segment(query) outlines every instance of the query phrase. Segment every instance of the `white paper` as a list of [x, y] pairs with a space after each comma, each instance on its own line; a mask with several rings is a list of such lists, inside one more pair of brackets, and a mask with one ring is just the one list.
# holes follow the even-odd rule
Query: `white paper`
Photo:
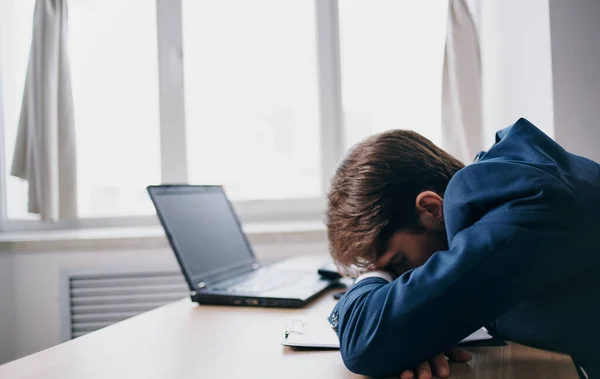
[[493, 337], [488, 333], [487, 329], [486, 329], [482, 327], [473, 333], [462, 340], [460, 342], [462, 343], [476, 341], [492, 339]]

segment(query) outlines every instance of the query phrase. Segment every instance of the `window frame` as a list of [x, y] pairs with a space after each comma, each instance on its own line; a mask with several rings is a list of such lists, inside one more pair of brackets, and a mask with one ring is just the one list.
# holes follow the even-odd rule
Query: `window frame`
[[[343, 153], [343, 124], [339, 30], [338, 0], [314, 0], [316, 37], [317, 77], [319, 120], [321, 164], [320, 171], [321, 192], [319, 197], [278, 200], [253, 200], [232, 202], [243, 222], [289, 222], [322, 220], [325, 207], [325, 194], [332, 174]], [[160, 132], [161, 182], [167, 184], [188, 183], [188, 176], [183, 55], [182, 0], [156, 0]], [[92, 218], [80, 218], [52, 223], [44, 223], [39, 220], [8, 219], [6, 209], [6, 181], [0, 180], [0, 232], [6, 232], [109, 227], [126, 227], [159, 225], [156, 216], [150, 215]], [[4, 144], [0, 144], [0, 179], [8, 173]], [[0, 140], [3, 140], [4, 118], [0, 102]]]

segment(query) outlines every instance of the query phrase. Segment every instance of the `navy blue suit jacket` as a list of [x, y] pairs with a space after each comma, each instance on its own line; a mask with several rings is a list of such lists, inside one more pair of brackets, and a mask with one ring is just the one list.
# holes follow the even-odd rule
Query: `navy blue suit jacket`
[[329, 319], [338, 333], [344, 363], [353, 372], [373, 376], [395, 374], [413, 367], [445, 350], [482, 326], [487, 325], [502, 337], [530, 345], [567, 353], [594, 378], [600, 377], [600, 164], [569, 153], [524, 118], [496, 134], [496, 142], [477, 162], [462, 169], [451, 180], [444, 195], [444, 212], [450, 249], [435, 253], [424, 265], [405, 273], [390, 283], [380, 278], [367, 278], [354, 285], [339, 301]]

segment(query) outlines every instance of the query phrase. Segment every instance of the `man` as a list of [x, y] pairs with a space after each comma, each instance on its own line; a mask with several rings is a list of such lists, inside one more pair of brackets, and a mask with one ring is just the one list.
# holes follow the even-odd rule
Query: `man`
[[567, 152], [524, 118], [496, 134], [496, 142], [488, 151], [479, 153], [475, 163], [466, 167], [417, 133], [398, 130], [375, 135], [353, 148], [337, 170], [328, 197], [327, 223], [331, 254], [340, 269], [350, 276], [359, 275], [354, 285], [340, 300], [329, 319], [339, 336], [343, 361], [352, 372], [373, 376], [402, 374], [411, 378], [413, 369], [420, 378], [431, 377], [430, 359], [436, 375], [444, 377], [449, 374], [445, 357], [439, 354], [450, 350], [450, 358], [468, 361], [469, 355], [451, 347], [483, 325], [504, 338], [537, 347], [568, 353], [593, 379], [600, 376], [600, 304], [600, 165]]

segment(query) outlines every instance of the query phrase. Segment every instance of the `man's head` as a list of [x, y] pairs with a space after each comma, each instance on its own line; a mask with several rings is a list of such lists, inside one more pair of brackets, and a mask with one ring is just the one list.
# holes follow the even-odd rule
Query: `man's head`
[[392, 130], [368, 138], [351, 149], [334, 176], [328, 196], [328, 205], [326, 221], [331, 254], [339, 268], [351, 276], [373, 268], [386, 268], [399, 273], [423, 264], [434, 252], [446, 249], [447, 245], [443, 214], [443, 194], [452, 176], [464, 166], [457, 160], [417, 133], [404, 130]]

